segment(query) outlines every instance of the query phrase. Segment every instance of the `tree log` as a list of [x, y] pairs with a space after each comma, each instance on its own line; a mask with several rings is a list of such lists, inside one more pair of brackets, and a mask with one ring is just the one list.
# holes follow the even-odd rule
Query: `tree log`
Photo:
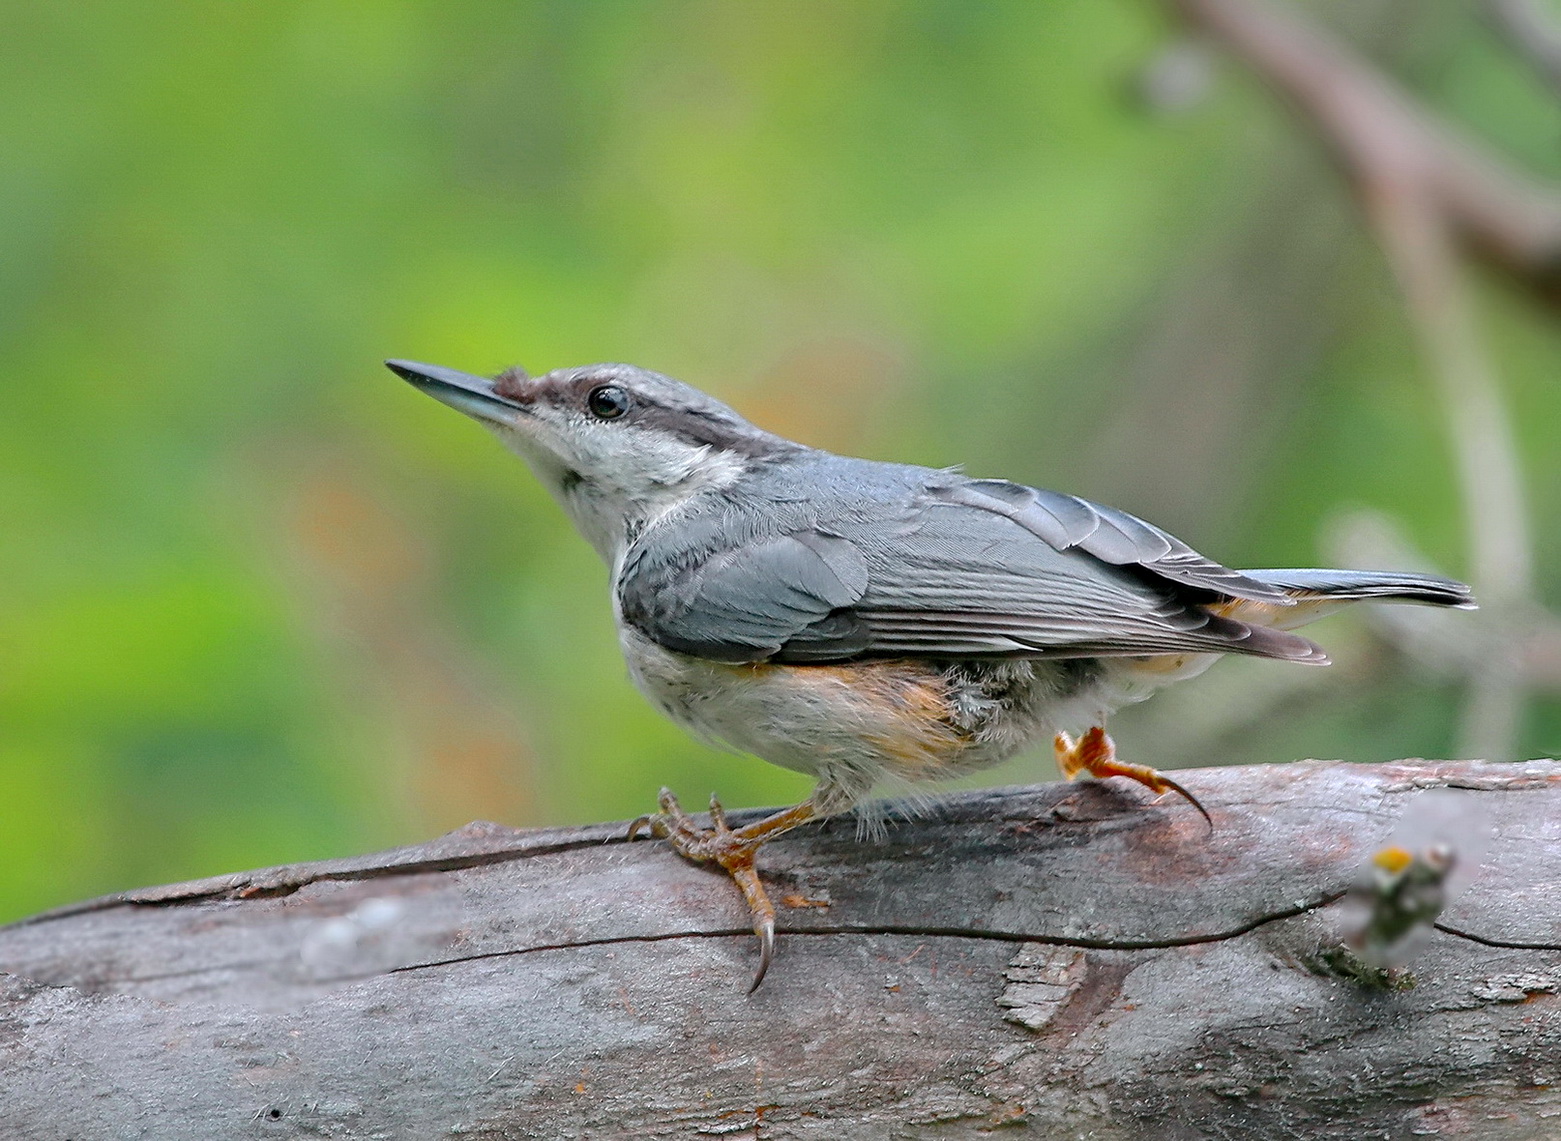
[[[1404, 762], [1381, 766], [1318, 763], [1178, 772], [1214, 816], [1213, 834], [1187, 805], [1113, 780], [958, 794], [866, 841], [848, 819], [807, 827], [765, 848], [760, 865], [782, 910], [777, 960], [762, 988], [748, 995], [756, 944], [732, 884], [615, 825], [526, 832], [480, 823], [419, 847], [123, 893], [0, 927], [0, 1134], [8, 1139], [187, 1138], [946, 1138], [1025, 1126], [1043, 1138], [1347, 1138], [1457, 1134], [1485, 1139], [1561, 1137], [1561, 763]], [[1459, 788], [1492, 833], [1465, 853], [1466, 881], [1405, 969], [1385, 973], [1340, 968], [1340, 898], [1422, 789]]]

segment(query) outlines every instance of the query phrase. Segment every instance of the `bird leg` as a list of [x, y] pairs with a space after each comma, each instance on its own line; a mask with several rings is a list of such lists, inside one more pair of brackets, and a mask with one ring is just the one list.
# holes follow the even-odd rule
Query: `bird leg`
[[1070, 780], [1085, 772], [1098, 779], [1114, 776], [1123, 776], [1141, 783], [1157, 794], [1176, 792], [1201, 813], [1212, 832], [1212, 818], [1200, 802], [1180, 784], [1151, 767], [1117, 761], [1114, 742], [1101, 726], [1093, 726], [1076, 740], [1066, 732], [1058, 732], [1054, 738], [1054, 749], [1058, 766], [1064, 777]]
[[663, 787], [658, 798], [659, 812], [638, 818], [630, 825], [629, 838], [633, 839], [644, 827], [657, 837], [666, 839], [675, 852], [694, 862], [719, 864], [738, 886], [753, 918], [753, 928], [760, 941], [761, 957], [749, 994], [756, 990], [767, 973], [773, 957], [775, 938], [775, 909], [755, 868], [755, 856], [762, 843], [817, 816], [816, 806], [809, 800], [737, 829], [730, 828], [720, 802], [713, 795], [710, 804], [712, 828], [700, 828], [682, 808], [671, 791]]

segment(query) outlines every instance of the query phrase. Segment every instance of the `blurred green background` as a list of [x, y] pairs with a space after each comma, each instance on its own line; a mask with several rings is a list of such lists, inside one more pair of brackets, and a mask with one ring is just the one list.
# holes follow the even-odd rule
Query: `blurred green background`
[[[1129, 509], [1235, 565], [1308, 565], [1406, 548], [1453, 575], [1471, 569], [1445, 421], [1386, 263], [1320, 146], [1240, 68], [1188, 46], [1152, 0], [821, 2], [308, 2], [30, 4], [0, 3], [0, 919], [112, 889], [417, 841], [477, 817], [536, 825], [634, 816], [665, 782], [694, 804], [716, 789], [730, 806], [788, 802], [807, 792], [803, 777], [697, 746], [637, 697], [616, 654], [602, 568], [522, 467], [481, 430], [390, 376], [379, 361], [395, 355], [483, 372], [627, 359], [711, 390], [766, 426], [820, 446], [1054, 486]], [[1459, 748], [1466, 676], [1446, 647], [1477, 638], [1484, 611], [1405, 636], [1352, 614], [1314, 629], [1339, 660], [1331, 672], [1235, 660], [1113, 722], [1130, 758], [1165, 765], [1449, 755]], [[1309, 7], [1436, 110], [1544, 177], [1561, 174], [1561, 104], [1464, 3], [1359, 3]], [[1561, 596], [1561, 338], [1553, 321], [1512, 289], [1475, 275], [1475, 303], [1518, 433], [1544, 598]], [[1512, 756], [1561, 748], [1561, 702], [1539, 687], [1525, 699]], [[996, 783], [1055, 778], [1040, 752], [988, 775]]]

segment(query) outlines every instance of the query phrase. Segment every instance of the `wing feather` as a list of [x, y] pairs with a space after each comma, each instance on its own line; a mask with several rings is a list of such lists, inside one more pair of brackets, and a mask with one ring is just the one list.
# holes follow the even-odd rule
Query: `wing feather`
[[1285, 604], [1293, 601], [1280, 589], [1210, 560], [1168, 533], [1129, 514], [1063, 493], [1021, 486], [1004, 480], [971, 480], [934, 493], [949, 501], [1005, 515], [1061, 551], [1076, 547], [1114, 566], [1136, 565], [1170, 581], [1224, 595]]

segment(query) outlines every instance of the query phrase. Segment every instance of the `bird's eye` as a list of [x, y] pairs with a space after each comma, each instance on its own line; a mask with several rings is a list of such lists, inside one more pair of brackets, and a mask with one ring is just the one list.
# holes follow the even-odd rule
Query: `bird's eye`
[[607, 420], [619, 418], [628, 411], [631, 401], [629, 394], [625, 389], [615, 385], [601, 385], [591, 390], [587, 397], [587, 406], [592, 415], [600, 419]]

